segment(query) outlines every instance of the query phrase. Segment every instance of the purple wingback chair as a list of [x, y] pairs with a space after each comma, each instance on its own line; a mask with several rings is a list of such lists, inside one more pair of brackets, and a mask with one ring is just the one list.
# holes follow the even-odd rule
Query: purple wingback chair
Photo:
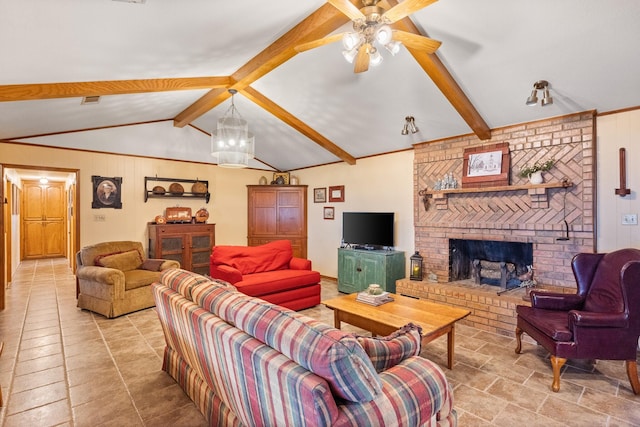
[[605, 254], [579, 253], [572, 259], [572, 266], [577, 286], [577, 294], [566, 294], [537, 291], [531, 291], [532, 306], [517, 305], [516, 353], [521, 353], [521, 335], [525, 332], [551, 353], [551, 363], [553, 371], [552, 391], [557, 392], [560, 387], [560, 371], [567, 359], [625, 360], [627, 373], [634, 393], [640, 395], [640, 384], [637, 373], [637, 351], [640, 334], [640, 249], [622, 249]]

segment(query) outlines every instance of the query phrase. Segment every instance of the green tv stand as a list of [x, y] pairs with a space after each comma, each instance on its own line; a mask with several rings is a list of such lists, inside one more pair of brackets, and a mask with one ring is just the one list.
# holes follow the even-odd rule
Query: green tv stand
[[405, 265], [405, 253], [401, 251], [377, 250], [351, 249], [349, 248], [338, 248], [338, 291], [345, 293], [351, 293], [363, 291], [371, 284], [378, 284], [386, 291], [393, 293], [396, 291], [396, 280], [404, 278], [406, 274]]

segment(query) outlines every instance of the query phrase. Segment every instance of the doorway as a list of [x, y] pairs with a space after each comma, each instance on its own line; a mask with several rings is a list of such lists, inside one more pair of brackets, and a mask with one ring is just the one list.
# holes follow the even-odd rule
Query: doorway
[[0, 177], [2, 177], [0, 192], [3, 207], [0, 211], [0, 247], [4, 248], [0, 256], [0, 310], [4, 308], [5, 296], [5, 288], [10, 286], [13, 273], [22, 260], [29, 259], [60, 257], [66, 258], [71, 268], [75, 271], [75, 254], [79, 248], [80, 237], [79, 232], [78, 208], [79, 204], [78, 195], [79, 169], [47, 168], [28, 165], [0, 164]]

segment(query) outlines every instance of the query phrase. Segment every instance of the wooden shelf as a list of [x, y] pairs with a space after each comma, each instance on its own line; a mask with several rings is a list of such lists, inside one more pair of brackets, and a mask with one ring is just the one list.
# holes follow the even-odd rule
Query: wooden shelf
[[471, 188], [441, 189], [443, 190], [421, 190], [419, 194], [423, 199], [425, 210], [428, 210], [428, 199], [431, 198], [438, 201], [438, 209], [446, 209], [448, 195], [458, 195], [497, 192], [528, 191], [530, 196], [546, 200], [546, 193], [547, 189], [562, 188], [568, 188], [573, 186], [572, 182], [567, 180], [563, 180], [558, 182], [553, 182], [538, 184], [527, 184], [499, 186]]
[[[145, 177], [145, 193], [144, 200], [146, 203], [149, 198], [193, 198], [204, 199], [207, 204], [210, 199], [210, 193], [208, 190], [208, 181], [198, 180], [183, 179], [156, 177]], [[176, 194], [170, 193], [167, 188], [165, 194], [158, 194], [153, 192], [153, 190], [148, 188], [148, 182], [172, 182], [193, 184], [199, 182], [205, 185], [208, 191], [204, 193], [184, 192], [180, 194]]]
[[559, 182], [536, 184], [509, 185], [505, 186], [482, 187], [474, 188], [461, 188], [437, 190], [423, 190], [419, 192], [421, 196], [427, 195], [452, 194], [478, 193], [491, 192], [514, 191], [536, 189], [563, 188], [571, 187], [573, 184], [569, 181], [562, 181]]

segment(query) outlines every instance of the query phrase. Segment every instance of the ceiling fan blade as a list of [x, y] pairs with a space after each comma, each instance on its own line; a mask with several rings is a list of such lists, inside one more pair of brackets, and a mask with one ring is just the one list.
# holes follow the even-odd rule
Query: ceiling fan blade
[[441, 42], [424, 36], [408, 32], [397, 30], [393, 30], [393, 39], [401, 42], [408, 48], [419, 50], [428, 53], [432, 53], [436, 51], [440, 46]]
[[341, 40], [343, 37], [343, 33], [339, 33], [305, 43], [295, 46], [295, 50], [298, 52], [302, 52], [322, 46], [328, 44]]
[[387, 19], [392, 23], [404, 18], [413, 13], [437, 1], [438, 0], [405, 0], [400, 3], [394, 6], [383, 14], [383, 18]]
[[361, 11], [354, 5], [348, 0], [328, 0], [328, 3], [332, 4], [335, 7], [352, 20], [364, 19], [365, 17]]
[[368, 71], [370, 59], [368, 51], [370, 46], [368, 43], [364, 43], [359, 49], [356, 57], [354, 63], [355, 63], [354, 68], [354, 73], [359, 73]]

